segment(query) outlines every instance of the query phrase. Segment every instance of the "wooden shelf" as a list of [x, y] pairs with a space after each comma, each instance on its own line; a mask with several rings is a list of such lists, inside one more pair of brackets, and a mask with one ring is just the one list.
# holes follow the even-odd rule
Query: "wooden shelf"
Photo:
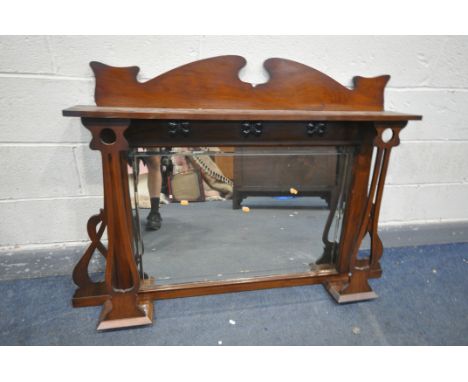
[[197, 109], [175, 108], [150, 108], [128, 107], [114, 107], [78, 105], [63, 110], [63, 115], [73, 117], [98, 118], [147, 119], [204, 120], [227, 120], [236, 121], [251, 120], [274, 121], [384, 121], [388, 122], [395, 121], [421, 120], [423, 118], [419, 115], [407, 114], [389, 111], [328, 111], [306, 110], [267, 110], [245, 109]]

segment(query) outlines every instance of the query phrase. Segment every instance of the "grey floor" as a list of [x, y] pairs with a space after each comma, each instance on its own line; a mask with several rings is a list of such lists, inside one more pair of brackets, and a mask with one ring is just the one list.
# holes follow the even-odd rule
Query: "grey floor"
[[[309, 197], [285, 200], [273, 198], [246, 198], [244, 204], [250, 206], [250, 213], [232, 209], [232, 201], [221, 201], [202, 203], [192, 203], [187, 206], [176, 204], [161, 206], [161, 213], [164, 220], [161, 229], [157, 231], [146, 231], [142, 228], [142, 239], [145, 250], [143, 257], [144, 271], [155, 278], [157, 284], [161, 284], [228, 279], [286, 273], [295, 273], [311, 271], [323, 254], [322, 234], [329, 212], [326, 204], [322, 199]], [[144, 228], [148, 210], [140, 209], [140, 217]], [[330, 241], [337, 230], [335, 223], [330, 230]]]

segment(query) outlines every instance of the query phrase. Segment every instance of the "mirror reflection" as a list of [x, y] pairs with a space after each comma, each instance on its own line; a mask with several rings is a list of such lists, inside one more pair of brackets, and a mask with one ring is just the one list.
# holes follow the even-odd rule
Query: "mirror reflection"
[[331, 269], [336, 259], [349, 182], [353, 151], [351, 147], [276, 148], [244, 147], [174, 147], [170, 148], [141, 148], [132, 150], [129, 155], [129, 176], [134, 222], [134, 244], [141, 275], [148, 280], [147, 284], [166, 284], [246, 278], [260, 276], [313, 272], [317, 273]]

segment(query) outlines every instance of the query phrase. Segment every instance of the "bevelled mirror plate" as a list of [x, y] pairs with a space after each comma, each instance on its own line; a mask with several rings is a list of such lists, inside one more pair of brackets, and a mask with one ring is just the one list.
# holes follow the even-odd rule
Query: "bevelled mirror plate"
[[354, 153], [354, 147], [280, 147], [270, 148], [248, 147], [199, 147], [193, 148], [174, 147], [170, 148], [140, 148], [129, 151], [129, 176], [134, 222], [134, 249], [140, 273], [146, 280], [142, 288], [172, 284], [233, 280], [265, 276], [305, 273], [319, 275], [335, 269]]

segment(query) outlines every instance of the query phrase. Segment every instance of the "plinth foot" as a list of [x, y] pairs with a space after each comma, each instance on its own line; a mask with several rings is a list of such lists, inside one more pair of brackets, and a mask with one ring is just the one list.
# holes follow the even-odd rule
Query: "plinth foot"
[[377, 298], [379, 296], [373, 291], [344, 294], [340, 293], [340, 289], [342, 285], [330, 283], [327, 283], [323, 285], [336, 301], [339, 304], [356, 302], [370, 300]]
[[111, 308], [111, 303], [109, 299], [104, 305], [99, 324], [98, 323], [97, 330], [102, 331], [116, 329], [132, 327], [141, 326], [152, 325], [153, 321], [153, 316], [154, 310], [152, 301], [146, 301], [138, 305], [139, 311], [143, 312], [143, 315], [139, 316], [129, 317], [110, 319], [106, 318], [108, 313]]
[[326, 282], [323, 284], [325, 288], [339, 304], [356, 302], [375, 299], [379, 296], [369, 287], [368, 281], [369, 271], [357, 271], [350, 277], [348, 282]]

